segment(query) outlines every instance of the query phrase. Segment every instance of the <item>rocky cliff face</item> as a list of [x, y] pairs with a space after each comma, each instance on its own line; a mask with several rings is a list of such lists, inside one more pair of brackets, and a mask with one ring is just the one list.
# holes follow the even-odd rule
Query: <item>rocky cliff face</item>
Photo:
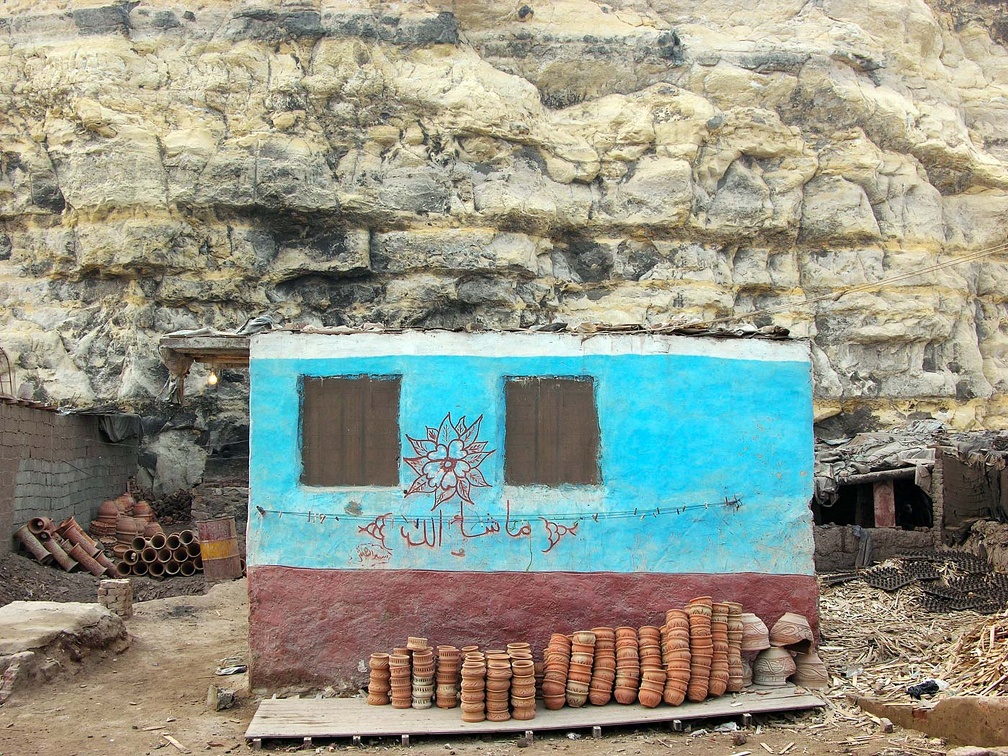
[[[651, 324], [725, 318], [783, 325], [813, 342], [819, 418], [850, 426], [926, 412], [963, 426], [1008, 427], [1008, 333], [1004, 247], [1008, 223], [1008, 15], [992, 0], [761, 0], [748, 4], [675, 0], [573, 0], [384, 2], [284, 0], [119, 3], [7, 1], [0, 12], [0, 341], [37, 397], [76, 405], [110, 401], [147, 407], [166, 377], [156, 350], [158, 336], [179, 328], [236, 327], [252, 314], [273, 309], [291, 322], [429, 327], [516, 327], [553, 321]], [[244, 384], [237, 373], [226, 387], [168, 422], [154, 452], [191, 447], [198, 429], [203, 447], [219, 448], [243, 421]], [[181, 482], [200, 473], [198, 455]]]

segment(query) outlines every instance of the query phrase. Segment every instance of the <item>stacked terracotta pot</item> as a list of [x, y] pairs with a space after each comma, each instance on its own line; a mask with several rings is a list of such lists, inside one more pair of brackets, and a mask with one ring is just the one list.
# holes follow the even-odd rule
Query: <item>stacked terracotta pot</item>
[[454, 708], [458, 702], [460, 675], [461, 656], [458, 648], [450, 645], [439, 645], [437, 649], [438, 653], [438, 661], [436, 675], [436, 683], [435, 700], [438, 708]]
[[639, 659], [641, 680], [638, 695], [638, 701], [647, 708], [654, 708], [662, 701], [666, 676], [661, 653], [661, 639], [660, 628], [653, 626], [643, 626], [638, 629], [639, 649]]
[[740, 692], [744, 686], [744, 674], [741, 655], [741, 646], [743, 634], [743, 624], [741, 618], [742, 603], [725, 601], [729, 608], [727, 630], [729, 649], [728, 655], [729, 671], [729, 676], [727, 692]]
[[727, 689], [729, 678], [729, 664], [728, 660], [729, 646], [727, 632], [727, 626], [729, 607], [723, 602], [712, 603], [711, 630], [713, 653], [708, 690], [708, 697], [718, 697], [724, 694]]
[[566, 690], [567, 678], [571, 656], [571, 641], [566, 635], [559, 633], [553, 633], [544, 653], [544, 674], [541, 689], [545, 706], [551, 710], [561, 709], [566, 701]]
[[371, 705], [386, 705], [390, 703], [389, 694], [391, 689], [390, 682], [389, 653], [374, 653], [370, 655], [369, 664], [370, 674], [369, 681], [367, 703]]
[[801, 675], [803, 681], [815, 684], [823, 684], [823, 677], [828, 681], [828, 673], [818, 656], [813, 650], [814, 636], [805, 616], [789, 612], [783, 615], [769, 631], [769, 640], [771, 647], [760, 652], [753, 665], [754, 682], [759, 685], [772, 686], [782, 686], [786, 684], [787, 678], [797, 674], [798, 670], [794, 655], [801, 655], [804, 668]]
[[88, 533], [105, 544], [114, 545], [116, 538], [116, 530], [120, 509], [115, 500], [106, 500], [99, 505], [95, 518], [88, 527]]
[[407, 649], [412, 653], [411, 666], [412, 675], [411, 680], [412, 708], [419, 709], [427, 709], [431, 707], [434, 690], [435, 664], [434, 659], [434, 650], [427, 646], [427, 638], [409, 637], [407, 645]]
[[400, 652], [392, 653], [389, 658], [390, 682], [390, 697], [392, 708], [403, 709], [411, 708], [412, 703], [412, 674], [410, 656], [404, 649], [396, 649]]
[[636, 628], [627, 626], [616, 627], [616, 667], [615, 684], [613, 696], [618, 703], [626, 705], [636, 702], [639, 690], [640, 674], [638, 637]]
[[606, 705], [611, 700], [616, 671], [615, 630], [610, 627], [597, 627], [592, 630], [596, 638], [594, 650], [591, 682], [589, 688], [589, 701], [594, 705]]
[[486, 717], [485, 700], [487, 667], [484, 655], [477, 650], [469, 650], [464, 657], [461, 669], [461, 696], [462, 721], [471, 723], [484, 721]]
[[485, 707], [485, 714], [487, 721], [496, 722], [502, 722], [510, 719], [509, 701], [512, 672], [510, 659], [505, 651], [487, 651], [486, 656]]
[[567, 705], [575, 708], [583, 706], [587, 701], [591, 682], [594, 657], [594, 648], [596, 637], [592, 631], [582, 630], [572, 634], [572, 650], [567, 680], [566, 695]]
[[529, 643], [509, 643], [507, 647], [511, 662], [512, 675], [510, 692], [511, 696], [512, 717], [517, 720], [530, 720], [535, 718], [536, 710], [536, 704], [535, 667]]
[[664, 703], [674, 706], [681, 705], [685, 699], [690, 677], [690, 633], [689, 616], [684, 609], [671, 609], [666, 612], [666, 621], [662, 628], [662, 658], [666, 674], [666, 678], [663, 696]]
[[703, 701], [708, 695], [711, 667], [713, 656], [713, 645], [711, 631], [712, 599], [708, 596], [693, 598], [685, 607], [689, 617], [690, 631], [691, 674], [686, 697], [692, 702]]

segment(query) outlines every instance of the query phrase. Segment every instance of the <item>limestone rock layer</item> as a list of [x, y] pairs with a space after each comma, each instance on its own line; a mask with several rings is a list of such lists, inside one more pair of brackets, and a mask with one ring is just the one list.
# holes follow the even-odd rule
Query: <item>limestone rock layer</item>
[[35, 397], [68, 404], [147, 403], [166, 378], [156, 350], [159, 335], [178, 328], [232, 327], [267, 309], [294, 323], [329, 325], [377, 322], [396, 327], [520, 327], [553, 321], [654, 324], [683, 321], [777, 323], [812, 341], [818, 415], [890, 421], [925, 411], [962, 426], [1008, 427], [1005, 242], [1008, 229], [1008, 18], [999, 4], [974, 0], [765, 0], [748, 3], [672, 0], [529, 0], [512, 5], [478, 0], [385, 3], [297, 0], [102, 3], [13, 0], [0, 7], [0, 340]]

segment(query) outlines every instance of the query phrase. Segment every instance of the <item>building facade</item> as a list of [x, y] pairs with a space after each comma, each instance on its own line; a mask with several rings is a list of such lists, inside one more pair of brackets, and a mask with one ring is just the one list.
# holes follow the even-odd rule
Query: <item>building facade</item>
[[254, 685], [313, 684], [362, 678], [368, 653], [403, 644], [408, 635], [428, 637], [432, 643], [497, 645], [516, 639], [543, 646], [551, 632], [603, 625], [661, 624], [663, 611], [699, 595], [738, 600], [770, 624], [786, 611], [797, 611], [817, 622], [810, 501], [813, 487], [812, 390], [808, 346], [799, 341], [614, 333], [477, 333], [431, 332], [320, 334], [274, 332], [253, 336], [251, 347], [250, 516], [247, 536], [252, 670]]

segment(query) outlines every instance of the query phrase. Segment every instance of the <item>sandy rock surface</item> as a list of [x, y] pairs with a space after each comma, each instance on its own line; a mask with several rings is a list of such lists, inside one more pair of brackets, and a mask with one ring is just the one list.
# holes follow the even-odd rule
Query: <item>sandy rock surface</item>
[[[751, 4], [568, 0], [526, 4], [530, 12], [479, 0], [382, 5], [333, 0], [111, 4], [50, 1], [6, 3], [0, 11], [0, 141], [0, 342], [14, 360], [18, 384], [37, 398], [80, 406], [110, 401], [147, 408], [167, 377], [155, 349], [159, 336], [179, 328], [240, 326], [248, 316], [271, 309], [293, 323], [332, 325], [377, 322], [399, 327], [516, 327], [553, 321], [651, 324], [727, 317], [783, 325], [813, 342], [818, 417], [854, 417], [857, 409], [888, 422], [926, 411], [960, 426], [1004, 427], [1008, 330], [1004, 316], [1005, 264], [995, 249], [1008, 235], [1008, 58], [1003, 7], [971, 0], [765, 0]], [[173, 425], [173, 430], [217, 431], [245, 423], [245, 376], [238, 372]], [[153, 466], [151, 476], [165, 489], [194, 473]]]

